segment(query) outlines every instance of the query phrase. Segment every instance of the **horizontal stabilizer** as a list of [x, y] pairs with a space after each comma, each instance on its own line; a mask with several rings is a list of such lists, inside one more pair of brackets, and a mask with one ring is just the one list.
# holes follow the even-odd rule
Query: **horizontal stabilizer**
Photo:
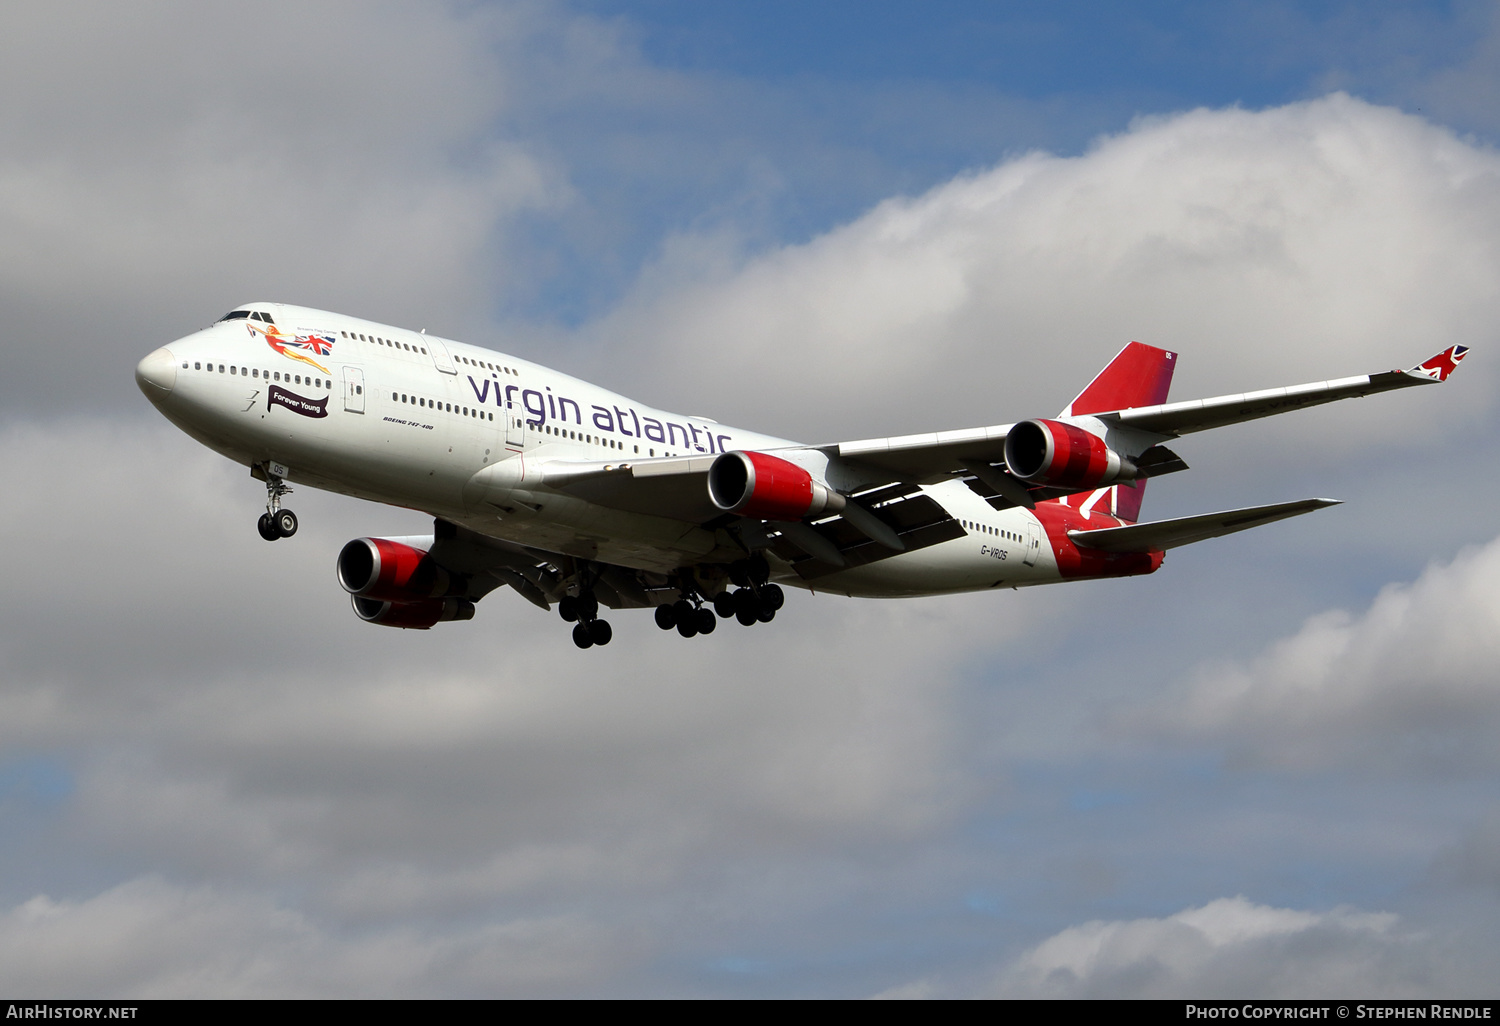
[[1295, 501], [1092, 531], [1068, 531], [1069, 538], [1077, 545], [1102, 551], [1127, 553], [1159, 551], [1233, 533], [1339, 504], [1340, 500], [1313, 498]]

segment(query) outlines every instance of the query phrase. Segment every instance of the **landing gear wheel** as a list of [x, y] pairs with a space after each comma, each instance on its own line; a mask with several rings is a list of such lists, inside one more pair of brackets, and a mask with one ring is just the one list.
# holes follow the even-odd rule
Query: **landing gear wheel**
[[776, 611], [773, 609], [762, 607], [757, 616], [758, 621], [762, 623], [770, 623], [775, 617]]
[[778, 610], [784, 605], [785, 595], [781, 587], [775, 584], [765, 584], [760, 589], [760, 599], [764, 607], [773, 611]]
[[713, 602], [714, 610], [719, 617], [727, 619], [733, 616], [735, 612], [735, 605], [732, 593], [725, 591], [714, 597]]
[[283, 509], [275, 513], [273, 519], [276, 530], [280, 538], [291, 538], [298, 530], [298, 519], [292, 511]]
[[612, 628], [606, 620], [595, 619], [588, 624], [588, 634], [593, 644], [601, 646], [607, 645], [612, 638]]
[[579, 619], [577, 607], [577, 600], [571, 596], [565, 596], [558, 602], [558, 611], [561, 618], [566, 622], [574, 622]]
[[717, 621], [713, 610], [704, 607], [695, 611], [698, 633], [703, 635], [710, 634], [716, 629]]
[[749, 563], [745, 560], [739, 560], [729, 565], [728, 574], [732, 583], [739, 587], [748, 587], [750, 583], [749, 570]]
[[264, 540], [271, 541], [277, 540], [281, 537], [271, 513], [267, 512], [261, 515], [257, 524], [257, 528], [260, 535]]
[[737, 609], [735, 615], [739, 623], [744, 626], [752, 626], [758, 622], [758, 616], [756, 610]]
[[656, 606], [654, 614], [656, 625], [663, 630], [670, 630], [676, 626], [677, 618], [674, 606], [669, 604], [664, 604]]
[[687, 616], [679, 618], [676, 627], [679, 634], [685, 638], [689, 638], [693, 637], [699, 633], [696, 611], [692, 611]]
[[577, 597], [575, 608], [577, 612], [578, 619], [582, 622], [592, 621], [597, 618], [599, 607], [597, 598], [592, 593], [586, 592]]
[[734, 610], [737, 616], [742, 616], [746, 614], [753, 616], [760, 607], [760, 603], [754, 591], [748, 588], [744, 588], [733, 593], [732, 598]]
[[583, 623], [579, 623], [574, 626], [572, 633], [572, 637], [575, 645], [581, 649], [587, 649], [591, 647], [595, 644], [592, 634], [588, 625]]

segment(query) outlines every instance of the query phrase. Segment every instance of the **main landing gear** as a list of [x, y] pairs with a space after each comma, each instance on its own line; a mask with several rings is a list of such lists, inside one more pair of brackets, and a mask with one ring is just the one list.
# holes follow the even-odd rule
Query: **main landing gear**
[[728, 570], [731, 582], [739, 586], [735, 591], [722, 591], [712, 599], [712, 610], [703, 604], [696, 594], [686, 592], [677, 602], [656, 606], [655, 623], [663, 630], [675, 629], [685, 638], [713, 632], [717, 622], [715, 617], [726, 619], [733, 617], [746, 626], [770, 622], [784, 604], [785, 596], [780, 586], [768, 582], [769, 568], [763, 556], [756, 554], [749, 559], [733, 563]]
[[582, 650], [597, 645], [607, 645], [612, 638], [612, 629], [609, 622], [598, 618], [599, 605], [596, 597], [589, 591], [576, 596], [565, 596], [558, 602], [558, 611], [563, 621], [576, 623], [572, 633], [574, 644]]
[[258, 519], [257, 528], [262, 538], [269, 541], [292, 537], [298, 529], [298, 519], [292, 511], [281, 508], [281, 498], [292, 491], [282, 478], [266, 471], [265, 476], [267, 491], [267, 511]]

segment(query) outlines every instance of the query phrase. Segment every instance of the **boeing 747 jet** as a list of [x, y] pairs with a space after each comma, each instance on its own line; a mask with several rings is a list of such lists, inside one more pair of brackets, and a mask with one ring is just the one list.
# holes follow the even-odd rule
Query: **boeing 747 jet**
[[784, 603], [783, 585], [851, 596], [906, 597], [1147, 574], [1159, 569], [1166, 550], [1335, 505], [1335, 500], [1313, 498], [1155, 522], [1138, 522], [1146, 480], [1187, 468], [1166, 444], [1185, 434], [1376, 392], [1445, 381], [1468, 351], [1457, 345], [1412, 368], [1193, 401], [1166, 402], [1177, 354], [1131, 341], [1057, 417], [899, 437], [806, 444], [653, 408], [518, 357], [349, 316], [275, 303], [251, 303], [140, 360], [135, 376], [141, 390], [170, 422], [266, 483], [267, 503], [257, 529], [269, 542], [296, 534], [298, 518], [282, 504], [293, 483], [425, 511], [435, 518], [430, 536], [353, 539], [337, 555], [337, 576], [359, 618], [376, 625], [421, 629], [474, 616], [475, 603], [502, 585], [567, 622], [580, 649], [609, 643], [613, 630], [600, 609], [653, 609], [656, 625], [688, 637], [713, 632], [720, 617], [748, 626], [771, 621]]

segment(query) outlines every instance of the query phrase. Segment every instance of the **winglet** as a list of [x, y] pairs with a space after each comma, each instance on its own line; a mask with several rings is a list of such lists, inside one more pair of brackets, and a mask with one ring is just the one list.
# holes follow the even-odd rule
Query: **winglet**
[[1469, 351], [1469, 346], [1455, 345], [1411, 369], [1407, 373], [1424, 377], [1440, 382], [1444, 381], [1453, 373]]

